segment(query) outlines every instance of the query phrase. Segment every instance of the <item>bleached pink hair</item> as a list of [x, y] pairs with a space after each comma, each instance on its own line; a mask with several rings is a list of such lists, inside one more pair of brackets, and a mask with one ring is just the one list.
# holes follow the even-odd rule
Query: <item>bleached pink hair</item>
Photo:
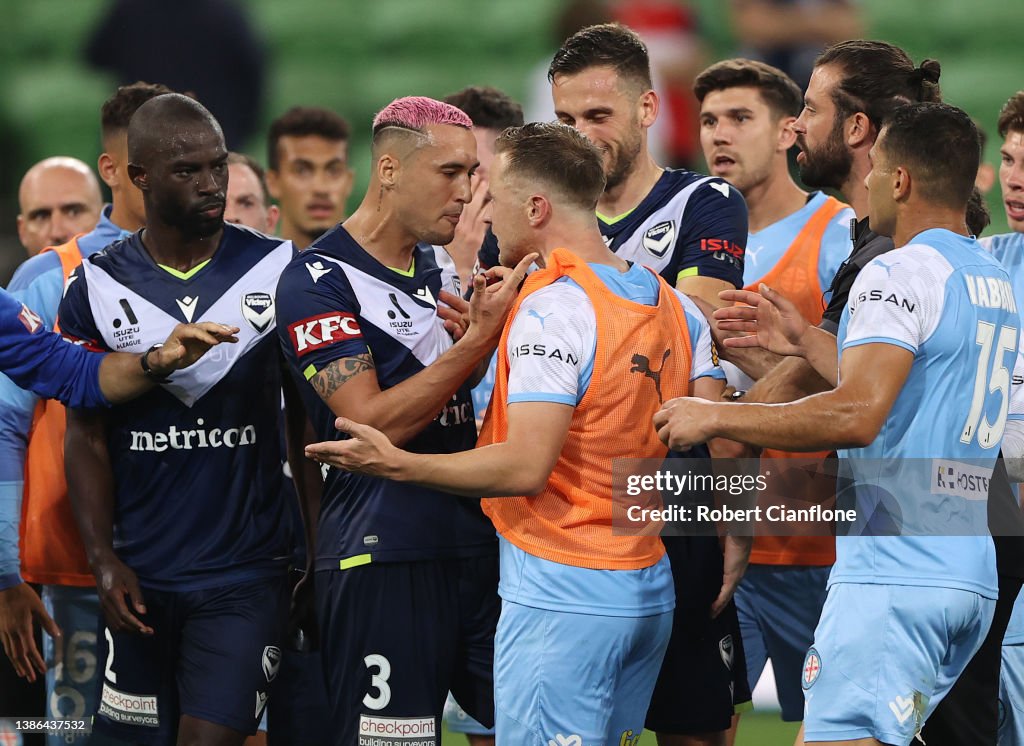
[[454, 106], [428, 97], [412, 96], [397, 99], [380, 111], [373, 119], [373, 135], [387, 127], [397, 127], [422, 133], [428, 125], [436, 124], [453, 125], [471, 129], [472, 121], [466, 113]]

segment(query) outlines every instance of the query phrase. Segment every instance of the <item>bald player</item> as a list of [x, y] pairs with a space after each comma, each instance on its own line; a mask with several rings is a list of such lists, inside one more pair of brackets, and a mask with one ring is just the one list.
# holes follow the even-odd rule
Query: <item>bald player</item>
[[19, 239], [31, 257], [45, 248], [65, 243], [74, 235], [92, 230], [99, 219], [102, 200], [98, 179], [88, 165], [77, 159], [58, 155], [41, 161], [26, 171], [19, 188], [19, 211], [17, 222]]
[[[223, 222], [229, 158], [220, 126], [205, 108], [188, 97], [168, 93], [148, 101], [134, 114], [128, 129], [128, 175], [144, 196], [146, 228], [86, 259], [72, 276], [60, 308], [62, 330], [69, 339], [99, 350], [142, 351], [163, 340], [170, 325], [216, 318], [239, 328], [238, 343], [222, 355], [208, 356], [185, 375], [174, 375], [129, 408], [69, 410], [66, 455], [68, 490], [106, 618], [99, 633], [103, 678], [94, 731], [135, 743], [240, 745], [256, 729], [278, 669], [287, 597], [279, 434], [280, 386], [273, 293], [280, 272], [293, 255], [292, 244]], [[170, 475], [188, 475], [175, 483]]]

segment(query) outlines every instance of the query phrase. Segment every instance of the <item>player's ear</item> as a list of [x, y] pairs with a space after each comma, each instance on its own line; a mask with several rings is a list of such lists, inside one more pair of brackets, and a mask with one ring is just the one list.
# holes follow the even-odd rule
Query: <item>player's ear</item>
[[877, 135], [875, 128], [868, 117], [864, 112], [857, 112], [847, 118], [845, 130], [847, 145], [852, 149], [865, 145], [869, 147], [874, 141]]
[[911, 187], [912, 179], [910, 172], [904, 166], [898, 166], [893, 169], [892, 182], [893, 197], [895, 201], [900, 202], [905, 201], [909, 195]]
[[657, 93], [653, 90], [647, 90], [641, 96], [638, 103], [639, 115], [639, 120], [642, 128], [649, 128], [655, 123], [660, 109], [660, 101]]
[[540, 194], [533, 194], [528, 198], [526, 206], [527, 218], [531, 227], [538, 227], [544, 224], [551, 215], [551, 207], [550, 203], [546, 197]]
[[379, 182], [384, 189], [392, 188], [396, 185], [401, 166], [399, 160], [393, 155], [389, 153], [385, 153], [377, 160], [376, 171]]
[[782, 118], [779, 122], [778, 148], [782, 153], [788, 151], [796, 142], [797, 135], [793, 126], [797, 118], [790, 116]]
[[98, 172], [101, 178], [108, 187], [113, 188], [118, 186], [117, 164], [112, 156], [109, 153], [105, 152], [99, 156], [97, 164]]
[[134, 185], [142, 192], [148, 192], [148, 174], [145, 168], [141, 165], [129, 162], [127, 169], [129, 177]]

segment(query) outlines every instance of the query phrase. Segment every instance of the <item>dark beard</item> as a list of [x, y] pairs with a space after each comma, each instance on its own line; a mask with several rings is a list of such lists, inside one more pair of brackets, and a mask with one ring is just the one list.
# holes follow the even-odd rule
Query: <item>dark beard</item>
[[804, 160], [799, 166], [801, 180], [809, 187], [840, 189], [847, 179], [852, 169], [853, 157], [850, 151], [845, 147], [842, 137], [843, 120], [837, 120], [824, 146], [813, 152], [804, 148]]
[[639, 135], [633, 140], [623, 143], [623, 148], [611, 163], [609, 171], [606, 175], [605, 190], [615, 188], [625, 181], [633, 167], [641, 149], [641, 141]]
[[158, 214], [164, 223], [177, 229], [186, 240], [205, 239], [214, 235], [223, 228], [223, 214], [217, 218], [208, 218], [198, 213], [182, 209], [176, 205], [165, 205], [158, 208]]

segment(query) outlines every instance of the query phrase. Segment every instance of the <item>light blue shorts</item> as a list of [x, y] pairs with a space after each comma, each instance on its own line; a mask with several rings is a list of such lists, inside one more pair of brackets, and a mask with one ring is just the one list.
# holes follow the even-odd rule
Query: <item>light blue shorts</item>
[[907, 746], [983, 642], [992, 620], [995, 602], [971, 591], [916, 586], [839, 583], [831, 586], [801, 674], [805, 697], [805, 738], [806, 742], [851, 740], [871, 737], [895, 746]]
[[999, 719], [998, 742], [999, 746], [1024, 746], [1024, 644], [1003, 645], [1001, 656], [1001, 668], [999, 698]]
[[546, 746], [554, 744], [635, 744], [643, 729], [645, 717], [671, 632], [673, 611], [645, 617], [599, 616], [545, 610], [503, 601], [495, 642], [495, 705], [497, 746]]

